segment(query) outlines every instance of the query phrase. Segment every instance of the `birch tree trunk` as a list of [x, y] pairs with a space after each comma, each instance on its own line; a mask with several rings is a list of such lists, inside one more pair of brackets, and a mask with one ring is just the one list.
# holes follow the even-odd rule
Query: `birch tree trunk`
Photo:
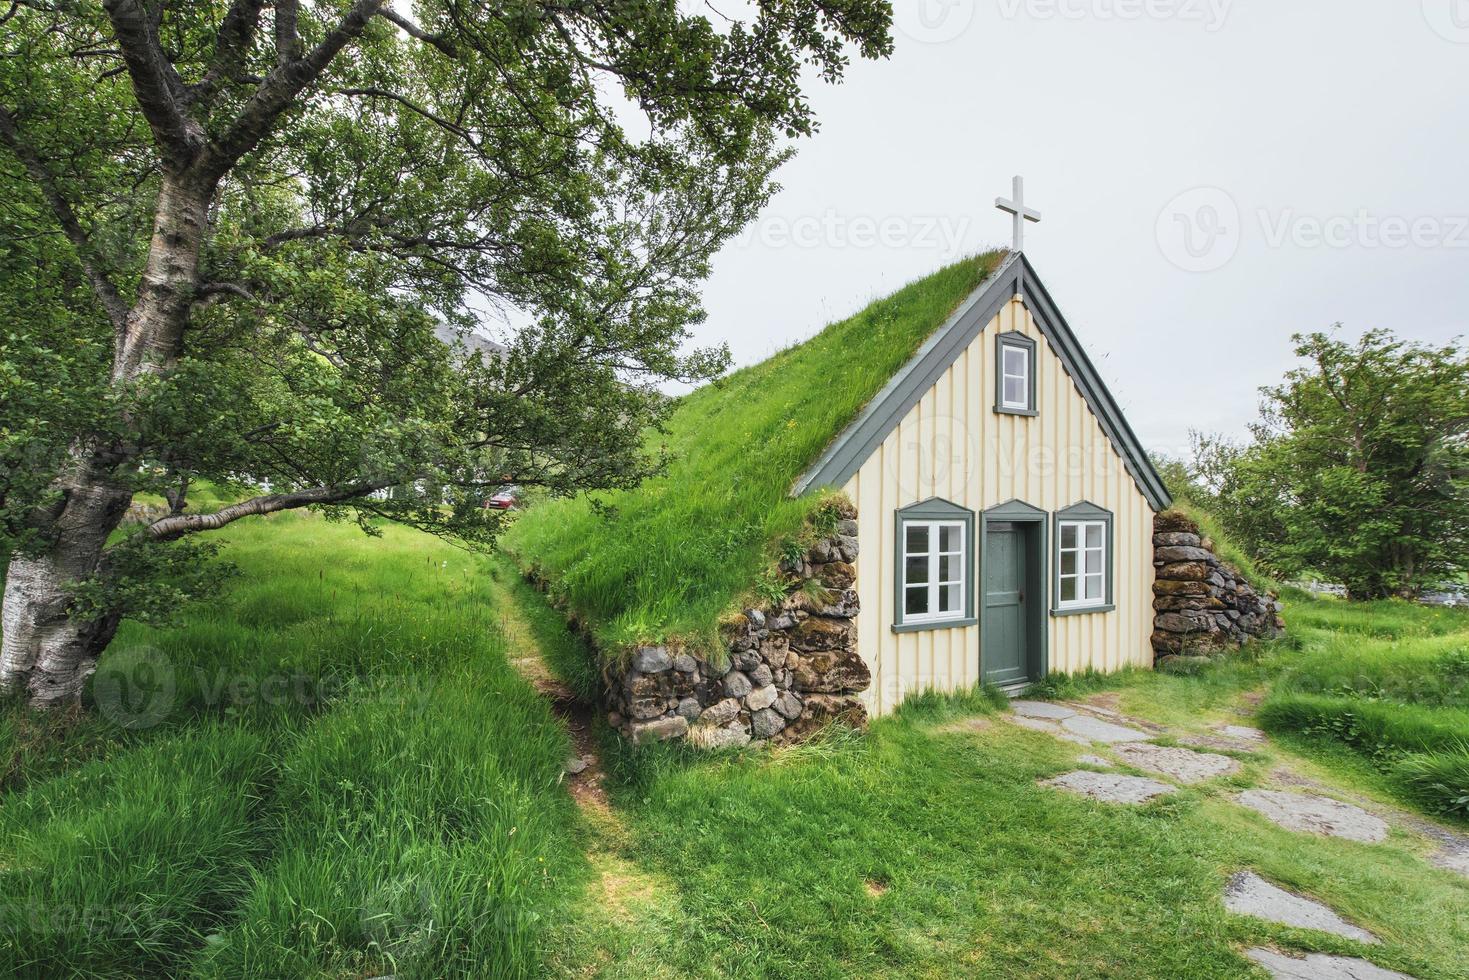
[[[128, 468], [136, 466], [136, 449], [124, 444], [77, 446], [70, 465], [54, 484], [58, 502], [31, 517], [43, 545], [12, 557], [6, 572], [0, 644], [0, 690], [25, 692], [32, 706], [47, 708], [78, 702], [102, 652], [115, 635], [119, 616], [105, 612], [85, 617], [77, 614], [76, 587], [80, 583], [106, 573], [106, 546], [132, 501], [126, 480]], [[124, 389], [144, 375], [166, 372], [176, 363], [195, 290], [212, 184], [169, 176], [164, 180], [156, 206], [153, 234], [137, 297], [117, 335], [111, 379], [114, 388]]]

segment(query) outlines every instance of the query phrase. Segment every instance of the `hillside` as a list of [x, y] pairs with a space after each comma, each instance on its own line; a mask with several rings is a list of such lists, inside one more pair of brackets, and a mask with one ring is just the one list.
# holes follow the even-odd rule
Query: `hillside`
[[712, 639], [718, 619], [743, 596], [757, 588], [783, 544], [797, 535], [817, 498], [789, 499], [788, 492], [795, 479], [1004, 258], [993, 252], [959, 262], [907, 286], [804, 342], [694, 392], [682, 400], [665, 433], [653, 436], [677, 455], [667, 472], [635, 491], [597, 495], [613, 513], [599, 514], [587, 498], [551, 502], [532, 509], [508, 534], [504, 545], [525, 567], [533, 567], [552, 582], [553, 594], [593, 629], [603, 649], [613, 652], [634, 643], [678, 638], [697, 643]]

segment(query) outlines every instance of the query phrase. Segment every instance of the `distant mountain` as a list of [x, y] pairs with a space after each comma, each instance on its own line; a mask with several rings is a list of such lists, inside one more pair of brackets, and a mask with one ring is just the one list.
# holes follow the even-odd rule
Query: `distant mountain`
[[471, 353], [480, 353], [486, 356], [501, 356], [505, 350], [503, 346], [490, 339], [472, 331], [461, 332], [446, 322], [435, 325], [435, 336], [449, 347], [461, 346]]

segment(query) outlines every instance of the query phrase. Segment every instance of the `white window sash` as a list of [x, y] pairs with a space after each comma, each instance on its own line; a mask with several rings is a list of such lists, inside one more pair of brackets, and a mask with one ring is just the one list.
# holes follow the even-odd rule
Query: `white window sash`
[[[902, 525], [901, 539], [903, 552], [901, 565], [902, 573], [901, 604], [898, 610], [899, 622], [906, 624], [942, 623], [966, 618], [967, 579], [969, 572], [967, 529], [964, 521], [904, 521]], [[909, 584], [908, 579], [908, 566], [909, 562], [908, 539], [909, 530], [924, 527], [926, 536], [925, 552], [915, 553], [912, 557], [926, 556], [927, 560], [927, 582]], [[907, 599], [910, 591], [921, 591], [926, 593], [928, 611], [923, 613], [907, 613]], [[942, 557], [958, 558], [958, 579], [941, 579], [940, 573]], [[940, 551], [942, 528], [954, 529], [958, 537], [958, 551]], [[944, 589], [958, 587], [957, 608], [943, 611], [939, 609], [941, 595]]]
[[[1009, 409], [1027, 410], [1031, 409], [1029, 378], [1031, 369], [1029, 348], [1018, 345], [1001, 343], [1001, 388], [1000, 397], [1002, 407]], [[1009, 380], [1017, 380], [1021, 382], [1022, 397], [1016, 402], [1006, 397]], [[1006, 356], [1011, 351], [1017, 352], [1021, 355], [1020, 362], [1023, 366], [1020, 373], [1014, 373], [1008, 369], [1007, 362], [1011, 359]]]
[[[1106, 606], [1110, 569], [1110, 558], [1108, 551], [1107, 525], [1105, 521], [1062, 521], [1059, 525], [1057, 548], [1057, 584], [1056, 607], [1061, 610]], [[1094, 547], [1087, 546], [1087, 533], [1089, 528], [1098, 528], [1100, 544]], [[1064, 555], [1075, 554], [1074, 573], [1064, 573]], [[1067, 528], [1075, 529], [1075, 547], [1068, 548], [1064, 546]], [[1064, 600], [1065, 585], [1069, 580], [1075, 582], [1075, 598]], [[1098, 555], [1098, 572], [1088, 572], [1088, 555]], [[1096, 582], [1096, 596], [1088, 596], [1088, 584]]]

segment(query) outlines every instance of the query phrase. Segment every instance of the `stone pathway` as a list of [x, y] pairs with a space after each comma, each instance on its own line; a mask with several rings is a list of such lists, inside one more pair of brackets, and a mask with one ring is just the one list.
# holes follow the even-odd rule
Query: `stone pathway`
[[1214, 729], [1223, 737], [1249, 743], [1262, 744], [1266, 741], [1265, 733], [1257, 728], [1235, 725], [1225, 725]]
[[1141, 804], [1160, 796], [1177, 792], [1176, 787], [1154, 780], [1133, 776], [1078, 770], [1044, 781], [1041, 785], [1049, 786], [1103, 802], [1129, 804]]
[[[1132, 719], [1115, 710], [1115, 700], [1104, 707], [1087, 703], [1014, 701], [1009, 722], [1090, 748], [1099, 744], [1127, 766], [1161, 776], [1172, 782], [1096, 770], [1113, 768], [1112, 759], [1094, 753], [1080, 754], [1077, 761], [1094, 769], [1067, 772], [1039, 784], [1103, 802], [1138, 805], [1178, 791], [1175, 784], [1192, 785], [1242, 772], [1241, 762], [1219, 752], [1255, 753], [1266, 745], [1266, 734], [1248, 725], [1218, 725], [1205, 734], [1179, 733], [1175, 740], [1189, 748], [1153, 745], [1156, 736], [1173, 734], [1164, 727]], [[1371, 844], [1387, 839], [1389, 823], [1362, 807], [1318, 794], [1330, 789], [1279, 771], [1271, 781], [1319, 793], [1249, 788], [1232, 799], [1286, 829]], [[1349, 922], [1323, 903], [1282, 889], [1248, 870], [1231, 877], [1222, 900], [1230, 912], [1297, 928], [1321, 931], [1366, 944], [1379, 942], [1372, 933]], [[1265, 948], [1252, 948], [1244, 954], [1279, 980], [1415, 980], [1360, 959], [1316, 954], [1300, 957]], [[1404, 814], [1388, 814], [1441, 846], [1428, 860], [1439, 867], [1469, 876], [1469, 839]]]
[[1384, 969], [1361, 959], [1312, 954], [1299, 958], [1262, 948], [1253, 948], [1245, 951], [1246, 956], [1266, 970], [1277, 980], [1415, 980], [1408, 975]]
[[1223, 901], [1228, 911], [1296, 928], [1322, 931], [1367, 944], [1374, 944], [1379, 941], [1373, 934], [1349, 923], [1323, 904], [1281, 889], [1252, 872], [1246, 871], [1237, 874], [1228, 882]]
[[1240, 772], [1240, 763], [1226, 756], [1183, 748], [1169, 748], [1141, 742], [1116, 745], [1114, 751], [1128, 765], [1164, 776], [1186, 785], [1194, 784]]
[[1149, 740], [1152, 736], [1135, 729], [1083, 715], [1078, 715], [1064, 720], [1060, 724], [1065, 730], [1094, 742], [1113, 744], [1129, 742], [1141, 742]]
[[1325, 797], [1270, 790], [1247, 790], [1236, 798], [1240, 804], [1261, 814], [1278, 825], [1287, 829], [1367, 843], [1376, 843], [1386, 839], [1389, 830], [1386, 822], [1356, 806]]
[[1076, 716], [1079, 712], [1067, 706], [1050, 702], [1042, 702], [1018, 700], [1011, 702], [1010, 706], [1015, 715], [1026, 718], [1060, 720]]
[[[1044, 732], [1074, 743], [1088, 745], [1093, 743], [1112, 744], [1149, 740], [1153, 736], [1135, 727], [1129, 727], [1086, 714], [1071, 705], [1046, 702], [1016, 701], [1011, 703], [1013, 714], [1010, 719], [1013, 723], [1032, 730]], [[1105, 711], [1110, 717], [1122, 718], [1114, 712]], [[1099, 714], [1107, 709], [1092, 709]]]

